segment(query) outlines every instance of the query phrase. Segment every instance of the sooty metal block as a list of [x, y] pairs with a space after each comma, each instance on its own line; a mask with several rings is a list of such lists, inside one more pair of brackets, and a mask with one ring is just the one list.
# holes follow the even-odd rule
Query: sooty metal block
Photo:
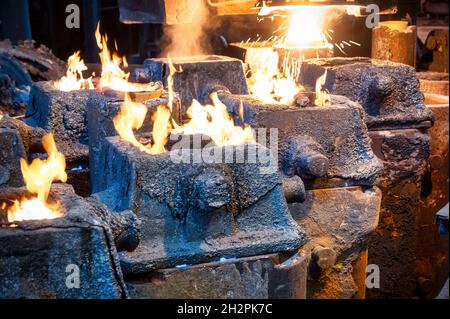
[[189, 266], [164, 269], [160, 269], [140, 275], [132, 275], [125, 278], [128, 290], [131, 298], [152, 299], [158, 298], [167, 299], [261, 299], [304, 299], [306, 295], [307, 271], [308, 264], [306, 257], [296, 253], [291, 256], [285, 256], [281, 254], [274, 254], [237, 258], [222, 258], [211, 262]]
[[[117, 251], [135, 248], [139, 241], [139, 221], [131, 211], [113, 213], [94, 198], [83, 198], [73, 193], [73, 189], [66, 185], [54, 185], [50, 197], [54, 200], [59, 200], [61, 209], [65, 213], [64, 217], [48, 220], [34, 220], [0, 224], [0, 239], [2, 243], [0, 247], [0, 298], [124, 298], [128, 296], [119, 262]], [[13, 200], [29, 195], [24, 188], [7, 188], [0, 191], [0, 206]], [[2, 216], [4, 211], [0, 209]]]
[[302, 253], [309, 258], [307, 294], [309, 298], [363, 298], [365, 293], [365, 272], [356, 269], [365, 269], [367, 262], [367, 242], [370, 235], [376, 228], [380, 209], [381, 193], [374, 185], [382, 168], [382, 164], [373, 153], [363, 110], [359, 104], [341, 96], [331, 95], [331, 105], [322, 107], [303, 107], [265, 104], [248, 97], [232, 95], [221, 92], [219, 96], [239, 122], [239, 108], [242, 100], [244, 108], [244, 120], [255, 128], [276, 128], [279, 147], [279, 167], [284, 176], [283, 180], [290, 180], [295, 177], [301, 177], [305, 184], [306, 196], [300, 200], [290, 201], [289, 209], [294, 219], [305, 231], [310, 240], [301, 249]]
[[[301, 251], [305, 256], [309, 256], [309, 277], [307, 289], [308, 298], [317, 299], [335, 299], [364, 298], [365, 294], [365, 285], [367, 258], [361, 258], [367, 251], [367, 244], [368, 240], [377, 227], [381, 202], [381, 191], [376, 187], [370, 188], [357, 186], [350, 187], [307, 190], [305, 202], [299, 203], [291, 203], [289, 207], [293, 217], [306, 232], [310, 241], [302, 247]], [[330, 258], [329, 251], [333, 254], [335, 258]], [[359, 267], [363, 272], [358, 272]]]
[[418, 127], [427, 128], [431, 126], [434, 119], [433, 113], [426, 108], [418, 79], [414, 68], [403, 64], [386, 61], [373, 60], [366, 58], [329, 58], [327, 59], [314, 59], [306, 60], [302, 65], [299, 80], [304, 86], [313, 88], [318, 78], [327, 70], [327, 75], [325, 87], [330, 93], [345, 96], [351, 100], [360, 103], [363, 107], [366, 114], [366, 124], [370, 130], [375, 130], [408, 127]]
[[39, 127], [49, 131], [53, 132], [58, 147], [65, 155], [69, 163], [77, 160], [88, 157], [88, 146], [87, 119], [86, 115], [87, 101], [92, 94], [100, 94], [93, 90], [82, 90], [67, 92], [61, 91], [55, 88], [52, 81], [46, 82], [37, 82], [33, 84], [30, 95], [30, 99], [26, 111], [26, 123], [34, 127]]
[[[193, 264], [210, 261], [214, 258], [232, 256], [239, 257], [294, 250], [298, 249], [305, 241], [304, 233], [291, 217], [282, 191], [280, 178], [269, 149], [257, 144], [246, 144], [239, 146], [192, 148], [177, 149], [157, 155], [146, 154], [117, 137], [107, 137], [101, 151], [102, 161], [105, 165], [104, 172], [101, 177], [106, 185], [106, 190], [95, 195], [113, 209], [133, 209], [142, 221], [142, 241], [136, 251], [122, 255], [122, 265], [125, 273], [140, 273], [159, 268], [172, 267], [181, 264]], [[224, 162], [223, 153], [235, 159], [231, 163]], [[211, 154], [219, 155], [220, 160], [211, 163]], [[201, 155], [202, 159], [193, 163], [189, 160]], [[254, 160], [250, 160], [251, 154], [255, 154]], [[186, 160], [180, 162], [180, 156]]]
[[332, 105], [324, 107], [304, 107], [288, 106], [277, 104], [267, 104], [246, 96], [240, 96], [222, 92], [218, 96], [228, 107], [237, 122], [241, 121], [239, 113], [240, 103], [242, 102], [244, 109], [244, 120], [254, 128], [277, 128], [279, 148], [279, 164], [280, 170], [286, 177], [301, 176], [307, 189], [357, 185], [372, 186], [375, 181], [382, 166], [371, 150], [367, 128], [364, 122], [364, 113], [360, 105], [342, 96], [331, 96]]
[[[117, 135], [113, 120], [120, 110], [124, 97], [100, 95], [92, 95], [87, 104], [87, 111], [89, 142], [89, 154], [90, 178], [92, 193], [95, 193], [104, 190], [105, 186], [101, 177], [105, 163], [102, 162], [100, 153], [101, 143], [106, 137]], [[156, 109], [160, 105], [168, 105], [168, 95], [164, 93], [159, 97], [146, 100], [141, 102], [147, 107], [148, 111], [144, 120], [142, 128], [137, 132], [151, 132], [153, 125], [151, 118]], [[175, 94], [172, 110], [172, 119], [179, 124], [180, 121], [180, 103], [178, 94]]]
[[[174, 91], [179, 93], [181, 101], [183, 115], [191, 104], [193, 99], [195, 99], [203, 103], [210, 93], [213, 87], [220, 86], [227, 88], [232, 94], [248, 94], [248, 89], [243, 69], [243, 65], [240, 60], [224, 56], [210, 55], [205, 56], [200, 56], [176, 58], [172, 58], [173, 65], [178, 70], [182, 70], [182, 72], [177, 72], [173, 75]], [[169, 61], [166, 57], [156, 59], [147, 59], [144, 63], [144, 69], [149, 81], [161, 81], [166, 83], [169, 73]]]
[[0, 120], [0, 187], [18, 187], [23, 186], [23, 180], [20, 168], [20, 158], [26, 158], [31, 149], [38, 148], [42, 137], [45, 133], [44, 129], [30, 127], [21, 121], [4, 115]]

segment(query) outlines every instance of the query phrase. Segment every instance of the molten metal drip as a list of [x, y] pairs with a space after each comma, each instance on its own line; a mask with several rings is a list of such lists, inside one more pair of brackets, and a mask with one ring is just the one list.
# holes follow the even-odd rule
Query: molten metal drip
[[183, 71], [181, 67], [178, 71], [173, 64], [171, 59], [169, 55], [168, 59], [169, 65], [169, 74], [167, 79], [168, 93], [168, 106], [170, 111], [172, 112], [173, 108], [174, 94], [173, 85], [173, 81], [174, 83], [173, 77], [175, 73], [178, 73]]
[[299, 48], [317, 48], [329, 46], [327, 39], [323, 31], [323, 25], [321, 24], [323, 12], [320, 8], [303, 8], [305, 9], [292, 11], [288, 17], [288, 27], [282, 42], [278, 45]]
[[30, 199], [24, 199], [15, 201], [12, 207], [8, 209], [8, 222], [27, 220], [51, 219], [64, 216], [59, 207], [59, 203], [51, 204], [47, 202], [52, 182], [56, 180], [64, 182], [68, 179], [65, 170], [65, 158], [63, 154], [58, 151], [52, 134], [48, 134], [43, 137], [42, 143], [48, 155], [47, 160], [35, 159], [29, 164], [23, 159], [20, 160], [21, 169], [25, 182], [27, 190], [36, 195]]

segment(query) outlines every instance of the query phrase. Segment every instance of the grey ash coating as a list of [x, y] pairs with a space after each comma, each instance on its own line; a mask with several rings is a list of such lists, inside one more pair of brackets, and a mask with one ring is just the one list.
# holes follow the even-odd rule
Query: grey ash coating
[[[105, 189], [97, 194], [111, 209], [133, 209], [142, 220], [142, 242], [136, 250], [122, 255], [122, 263], [125, 273], [139, 273], [159, 268], [170, 267], [185, 263], [194, 264], [225, 256], [241, 257], [281, 251], [293, 251], [302, 245], [306, 239], [303, 232], [293, 220], [288, 210], [281, 186], [281, 181], [275, 165], [270, 171], [269, 162], [264, 163], [260, 157], [271, 159], [269, 150], [255, 144], [247, 144], [241, 147], [220, 147], [215, 151], [230, 151], [235, 157], [257, 149], [262, 152], [256, 163], [249, 162], [228, 164], [222, 163], [176, 163], [170, 158], [174, 151], [156, 155], [145, 154], [117, 137], [110, 137], [105, 140], [101, 155], [105, 158], [104, 162], [109, 163], [103, 175]], [[267, 174], [261, 174], [268, 169]]]
[[[54, 184], [50, 196], [52, 201], [59, 201], [64, 217], [48, 220], [24, 221], [14, 222], [15, 228], [5, 224], [0, 227], [0, 236], [2, 243], [0, 250], [0, 298], [124, 298], [128, 296], [116, 250], [133, 249], [139, 244], [140, 222], [131, 211], [112, 212], [94, 198], [83, 198], [75, 194], [69, 185]], [[69, 274], [73, 272], [73, 264], [79, 268], [80, 282], [80, 289], [71, 289], [66, 283]], [[6, 188], [0, 192], [0, 202], [7, 201], [9, 196], [26, 193], [26, 189]]]
[[424, 105], [424, 99], [420, 89], [420, 84], [414, 68], [410, 66], [394, 62], [374, 60], [366, 58], [327, 58], [323, 59], [311, 59], [303, 62], [299, 78], [300, 83], [308, 87], [313, 87], [318, 77], [327, 70], [327, 77], [325, 87], [331, 94], [346, 96], [351, 100], [360, 103], [366, 113], [366, 123], [370, 130], [419, 125], [431, 126], [434, 119], [433, 113]]

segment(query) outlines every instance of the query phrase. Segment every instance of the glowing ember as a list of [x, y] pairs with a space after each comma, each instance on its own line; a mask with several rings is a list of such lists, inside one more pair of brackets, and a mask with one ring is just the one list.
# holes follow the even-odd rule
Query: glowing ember
[[42, 143], [48, 155], [47, 160], [34, 159], [30, 165], [23, 159], [20, 160], [21, 169], [25, 182], [28, 191], [37, 195], [30, 199], [23, 199], [19, 201], [15, 201], [12, 207], [8, 209], [8, 221], [11, 223], [15, 221], [30, 220], [50, 219], [62, 217], [63, 213], [59, 209], [59, 203], [51, 204], [47, 202], [52, 182], [56, 180], [64, 182], [68, 179], [65, 170], [65, 156], [57, 150], [52, 134], [48, 134], [43, 137]]
[[97, 41], [97, 45], [100, 51], [99, 55], [102, 65], [101, 77], [99, 83], [99, 89], [108, 88], [116, 91], [127, 92], [135, 92], [154, 91], [159, 88], [159, 85], [154, 83], [150, 83], [144, 84], [127, 82], [130, 74], [123, 71], [122, 67], [126, 68], [128, 65], [126, 59], [119, 57], [114, 51], [111, 55], [107, 45], [108, 39], [107, 35], [101, 36], [99, 29], [101, 24], [98, 24], [95, 35]]
[[66, 74], [60, 80], [55, 82], [54, 84], [56, 88], [62, 91], [70, 91], [88, 89], [92, 89], [94, 88], [91, 77], [84, 79], [82, 72], [88, 69], [80, 57], [80, 52], [78, 51], [68, 58], [68, 66]]
[[326, 82], [327, 73], [326, 69], [324, 73], [321, 77], [317, 79], [315, 87], [316, 98], [315, 101], [315, 105], [320, 106], [327, 106], [331, 104], [331, 99], [329, 94], [322, 89]]

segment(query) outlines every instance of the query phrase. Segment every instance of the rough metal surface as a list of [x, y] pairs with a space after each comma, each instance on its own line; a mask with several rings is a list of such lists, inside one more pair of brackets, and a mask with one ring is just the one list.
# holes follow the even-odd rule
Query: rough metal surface
[[[336, 262], [331, 266], [324, 268], [323, 261], [318, 263], [314, 258], [309, 258], [309, 278], [307, 288], [307, 298], [322, 299], [336, 298], [341, 299], [353, 298], [365, 284], [365, 277], [361, 278], [354, 276], [354, 266], [358, 259], [360, 254], [365, 248], [370, 235], [377, 227], [381, 198], [381, 191], [377, 188], [350, 187], [346, 188], [320, 189], [307, 191], [304, 203], [294, 203], [289, 205], [292, 216], [306, 232], [310, 240], [301, 249], [301, 253], [311, 257], [318, 250], [332, 250], [336, 256]], [[361, 266], [364, 270], [367, 263]]]
[[[105, 189], [102, 177], [104, 168], [107, 164], [102, 161], [100, 151], [102, 141], [107, 137], [117, 135], [113, 120], [119, 111], [122, 103], [124, 99], [118, 97], [102, 95], [92, 95], [87, 103], [87, 116], [89, 140], [89, 158], [91, 186], [92, 194]], [[168, 94], [164, 94], [159, 98], [151, 99], [144, 102], [148, 109], [142, 128], [137, 132], [151, 132], [153, 123], [151, 117], [153, 113], [158, 105], [167, 105], [168, 101]], [[180, 104], [178, 96], [176, 94], [174, 101], [172, 117], [178, 124], [180, 121]]]
[[13, 57], [7, 53], [2, 53], [0, 47], [0, 112], [11, 115], [12, 116], [23, 115], [28, 100], [32, 82], [31, 78], [26, 69]]
[[[198, 163], [176, 163], [172, 158], [181, 154], [176, 150], [157, 155], [150, 155], [142, 152], [117, 137], [110, 137], [105, 140], [101, 153], [105, 169], [102, 177], [107, 189], [95, 195], [112, 208], [117, 210], [133, 209], [142, 220], [142, 242], [134, 252], [122, 254], [122, 265], [126, 273], [140, 273], [159, 268], [172, 267], [179, 264], [204, 262], [219, 257], [241, 257], [269, 253], [296, 250], [305, 240], [304, 233], [291, 218], [282, 192], [280, 179], [269, 150], [256, 144], [247, 144], [237, 147], [206, 148], [205, 154], [211, 152], [227, 152], [238, 158], [252, 152], [257, 155], [255, 164], [246, 160], [242, 163], [207, 163], [203, 160]], [[189, 157], [202, 149], [186, 149]]]
[[[194, 99], [204, 103], [214, 87], [219, 86], [226, 87], [232, 94], [249, 94], [241, 60], [223, 56], [209, 55], [207, 56], [201, 56], [182, 58], [173, 58], [172, 61], [175, 68], [183, 71], [175, 73], [173, 77], [174, 85], [174, 91], [180, 94], [183, 115]], [[144, 63], [144, 68], [149, 81], [161, 81], [166, 83], [169, 72], [168, 58], [160, 58], [158, 59], [147, 59]]]
[[305, 61], [302, 65], [299, 81], [307, 87], [314, 88], [317, 78], [327, 70], [327, 77], [325, 87], [330, 93], [345, 96], [351, 100], [360, 103], [364, 108], [366, 115], [366, 123], [370, 131], [374, 130], [409, 127], [430, 127], [434, 117], [432, 112], [428, 110], [425, 106], [418, 79], [414, 68], [406, 65], [387, 61], [372, 60], [367, 58], [331, 58], [327, 59], [313, 59]]
[[415, 129], [370, 132], [374, 152], [384, 164], [384, 168], [377, 184], [383, 192], [379, 224], [376, 231], [371, 239], [369, 249], [369, 263], [378, 265], [380, 269], [380, 289], [372, 289], [367, 291], [368, 298], [411, 298], [418, 295], [416, 276], [416, 267], [415, 262], [418, 255], [418, 247], [422, 244], [423, 238], [419, 234], [420, 225], [418, 221], [420, 215], [419, 204], [422, 186], [429, 156], [429, 147], [430, 139], [426, 131]]
[[[426, 71], [428, 72], [417, 72], [417, 75], [420, 81], [420, 87], [421, 91], [425, 94], [437, 94], [449, 96], [449, 73], [432, 72]], [[426, 102], [425, 100], [425, 104], [427, 104]]]
[[[45, 130], [39, 127], [31, 127], [19, 120], [5, 116], [0, 120], [0, 130], [11, 130], [18, 133], [18, 137], [22, 142], [14, 144], [15, 151], [10, 148], [5, 147], [3, 150], [3, 158], [8, 158], [0, 167], [2, 178], [0, 178], [0, 185], [5, 184], [8, 174], [3, 171], [9, 170], [9, 175], [14, 177], [9, 180], [13, 182], [8, 186], [21, 186], [23, 182], [17, 183], [17, 180], [22, 181], [22, 178], [19, 163], [20, 158], [25, 158], [38, 156], [45, 151], [42, 146], [41, 141], [46, 132]], [[73, 185], [77, 194], [84, 196], [89, 196], [90, 192], [90, 188], [88, 176], [88, 169], [86, 165], [87, 160], [80, 159], [74, 160], [73, 156], [67, 159], [67, 164], [66, 169], [68, 176], [68, 183]], [[21, 153], [16, 150], [22, 146], [25, 152]], [[9, 145], [10, 142], [5, 141], [5, 145]]]
[[6, 53], [12, 56], [23, 65], [23, 66], [29, 74], [33, 81], [44, 81], [60, 79], [66, 72], [66, 66], [65, 62], [59, 59], [53, 54], [51, 50], [42, 44], [41, 45], [37, 45], [34, 40], [30, 40], [18, 41], [17, 45], [12, 45], [8, 39], [4, 41], [0, 42], [0, 53]]
[[23, 180], [21, 172], [19, 158], [26, 158], [26, 155], [20, 135], [17, 130], [6, 128], [0, 128], [0, 146], [1, 144], [0, 153], [0, 187], [7, 186], [18, 187], [23, 185]]
[[417, 26], [409, 26], [402, 30], [393, 30], [386, 26], [381, 25], [372, 29], [372, 39], [371, 58], [376, 59], [390, 61], [409, 65], [415, 68], [416, 64], [416, 53], [417, 31]]
[[27, 158], [27, 154], [33, 149], [39, 149], [42, 136], [45, 134], [45, 131], [39, 128], [34, 128], [30, 127], [21, 121], [5, 116], [0, 119], [0, 187], [10, 186], [13, 187], [18, 187], [23, 186], [23, 180], [20, 168], [20, 158]]
[[[16, 227], [10, 227], [3, 225], [0, 229], [0, 236], [2, 244], [0, 248], [0, 298], [125, 298], [127, 294], [120, 267], [115, 243], [123, 247], [131, 249], [137, 245], [136, 237], [138, 233], [139, 223], [132, 212], [111, 213], [105, 206], [94, 199], [84, 199], [74, 194], [70, 187], [59, 187], [57, 184], [51, 194], [51, 198], [60, 200], [61, 206], [65, 214], [63, 218], [48, 220], [15, 222]], [[74, 273], [74, 266], [79, 267], [79, 288], [70, 288], [71, 279], [69, 275]], [[14, 191], [3, 191], [0, 200], [7, 201], [8, 194]], [[20, 194], [25, 194], [25, 189], [15, 191]], [[131, 246], [123, 245], [128, 240]], [[122, 235], [128, 232], [128, 236]]]
[[296, 154], [289, 154], [291, 139], [299, 137], [313, 139], [317, 145], [314, 150], [322, 152], [328, 160], [328, 168], [326, 176], [309, 180], [300, 172], [307, 188], [320, 188], [329, 187], [335, 179], [343, 180], [346, 185], [373, 185], [381, 166], [370, 147], [370, 141], [364, 119], [364, 113], [360, 105], [342, 96], [332, 96], [332, 105], [325, 107], [308, 107], [304, 108], [265, 104], [246, 96], [238, 96], [220, 92], [219, 96], [239, 122], [239, 108], [242, 100], [244, 111], [244, 120], [254, 128], [278, 128], [278, 146], [279, 152], [278, 156], [280, 171], [289, 176], [293, 174], [290, 164], [285, 161], [286, 157], [296, 159]]
[[[430, 155], [427, 170], [422, 184], [420, 204], [420, 213], [418, 217], [419, 235], [420, 239], [416, 264], [416, 271], [417, 275], [427, 279], [429, 284], [425, 285], [421, 285], [421, 297], [427, 298], [431, 298], [435, 297], [446, 280], [448, 280], [449, 252], [449, 245], [448, 236], [439, 234], [439, 223], [436, 223], [436, 213], [446, 205], [448, 205], [449, 199], [449, 125], [449, 117], [448, 96], [445, 96], [448, 104], [433, 104], [426, 98], [425, 102], [435, 115], [436, 120], [433, 127], [428, 130], [430, 137]], [[442, 103], [439, 100], [435, 102]]]
[[30, 100], [26, 110], [27, 124], [36, 127], [40, 127], [48, 131], [53, 132], [58, 147], [65, 155], [68, 162], [79, 160], [88, 156], [88, 143], [87, 122], [86, 109], [89, 96], [93, 94], [99, 94], [92, 90], [85, 90], [66, 92], [59, 91], [54, 87], [52, 82], [36, 82], [32, 87]]
[[41, 140], [43, 136], [47, 133], [44, 129], [40, 128], [32, 127], [29, 126], [25, 123], [23, 121], [6, 116], [4, 116], [0, 121], [0, 128], [5, 128], [15, 130], [19, 132], [24, 148], [26, 153], [29, 153], [34, 150], [41, 148]]
[[432, 55], [432, 61], [428, 66], [428, 70], [432, 71], [441, 72], [449, 72], [449, 28], [445, 29], [439, 29], [431, 31], [428, 36], [425, 42], [425, 52]]
[[288, 259], [275, 254], [220, 261], [195, 265], [191, 267], [162, 269], [138, 276], [126, 277], [126, 283], [131, 298], [196, 299], [267, 299], [285, 298], [296, 299], [304, 299], [306, 295], [307, 261], [305, 257], [296, 254]]

